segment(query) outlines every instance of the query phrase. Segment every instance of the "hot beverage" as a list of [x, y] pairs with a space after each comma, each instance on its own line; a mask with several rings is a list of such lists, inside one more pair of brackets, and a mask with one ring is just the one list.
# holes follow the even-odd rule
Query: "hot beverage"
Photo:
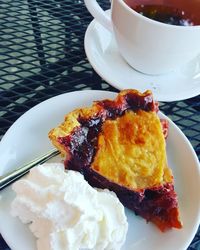
[[138, 5], [133, 9], [144, 16], [154, 20], [168, 24], [184, 26], [195, 25], [189, 14], [184, 11], [180, 10], [179, 10], [173, 7], [158, 5]]
[[199, 13], [200, 7], [200, 1], [199, 4], [198, 9], [196, 9], [196, 13], [195, 15], [195, 10], [196, 4], [192, 9], [192, 0], [190, 3], [190, 7], [185, 5], [183, 0], [182, 3], [182, 7], [178, 0], [173, 2], [167, 1], [155, 1], [145, 1], [129, 0], [125, 0], [126, 4], [131, 8], [140, 14], [153, 20], [168, 24], [182, 26], [189, 26], [200, 25], [200, 16], [197, 12]]
[[[106, 0], [111, 2], [111, 15], [107, 15], [100, 7], [96, 0], [84, 0], [89, 11], [96, 19], [102, 25], [110, 32], [114, 35], [119, 53], [130, 66], [140, 72], [152, 75], [159, 75], [171, 72], [186, 66], [186, 64], [195, 59], [200, 53], [200, 0], [111, 0]], [[107, 41], [105, 46], [107, 46]]]

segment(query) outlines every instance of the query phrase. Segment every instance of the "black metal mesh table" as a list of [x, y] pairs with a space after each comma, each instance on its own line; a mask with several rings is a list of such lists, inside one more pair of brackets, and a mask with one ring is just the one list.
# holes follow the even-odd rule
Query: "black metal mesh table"
[[[0, 138], [18, 117], [35, 105], [53, 96], [66, 92], [85, 89], [106, 90], [117, 91], [101, 79], [93, 70], [87, 60], [83, 46], [84, 34], [89, 23], [92, 19], [84, 5], [83, 0], [1, 0], [0, 3]], [[174, 121], [182, 130], [191, 142], [198, 156], [200, 157], [200, 96], [183, 101], [167, 103], [161, 103], [160, 109]], [[199, 230], [188, 249], [200, 250], [200, 232]], [[0, 250], [5, 250], [9, 248], [0, 235]], [[109, 0], [101, 0], [102, 8], [109, 9]]]

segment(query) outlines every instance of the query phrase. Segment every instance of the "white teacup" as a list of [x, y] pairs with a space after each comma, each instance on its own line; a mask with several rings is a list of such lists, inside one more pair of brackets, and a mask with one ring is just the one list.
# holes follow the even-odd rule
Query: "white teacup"
[[[153, 20], [138, 13], [132, 9], [122, 0], [112, 0], [111, 7], [111, 18], [104, 12], [95, 0], [85, 0], [85, 4], [89, 11], [96, 19], [100, 23], [114, 34], [118, 47], [120, 53], [130, 66], [139, 71], [148, 74], [163, 74], [175, 70], [196, 57], [200, 52], [200, 25], [192, 26], [180, 26], [168, 24]], [[200, 11], [200, 0], [195, 0], [198, 5], [198, 11]], [[139, 2], [139, 0], [134, 0]]]

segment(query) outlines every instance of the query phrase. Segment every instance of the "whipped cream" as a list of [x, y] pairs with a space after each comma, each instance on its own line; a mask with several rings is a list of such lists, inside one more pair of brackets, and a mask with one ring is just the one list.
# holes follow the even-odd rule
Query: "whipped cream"
[[30, 229], [37, 238], [37, 246], [38, 250], [75, 250], [79, 249], [112, 250], [120, 249], [125, 241], [128, 225], [123, 206], [114, 193], [108, 190], [94, 189], [85, 181], [83, 176], [79, 172], [71, 171], [64, 171], [62, 163], [48, 163], [32, 169], [28, 176], [18, 181], [11, 186], [16, 193], [16, 197], [12, 203], [11, 210], [13, 216], [18, 216], [23, 223], [29, 223]]

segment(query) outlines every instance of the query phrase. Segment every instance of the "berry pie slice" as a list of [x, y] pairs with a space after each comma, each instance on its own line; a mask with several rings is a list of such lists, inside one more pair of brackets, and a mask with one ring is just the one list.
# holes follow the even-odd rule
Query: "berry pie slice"
[[162, 231], [172, 228], [181, 228], [182, 224], [180, 220], [177, 197], [174, 188], [173, 174], [167, 164], [165, 138], [167, 134], [168, 124], [166, 120], [160, 120], [157, 114], [158, 108], [157, 104], [153, 99], [152, 93], [148, 91], [141, 93], [135, 90], [124, 90], [119, 93], [114, 101], [108, 99], [94, 102], [91, 107], [77, 109], [66, 115], [64, 122], [49, 132], [49, 137], [52, 142], [61, 152], [65, 157], [65, 165], [66, 169], [76, 170], [82, 173], [87, 181], [94, 187], [103, 188], [108, 188], [116, 193], [123, 205], [134, 211], [138, 215], [155, 224]]

